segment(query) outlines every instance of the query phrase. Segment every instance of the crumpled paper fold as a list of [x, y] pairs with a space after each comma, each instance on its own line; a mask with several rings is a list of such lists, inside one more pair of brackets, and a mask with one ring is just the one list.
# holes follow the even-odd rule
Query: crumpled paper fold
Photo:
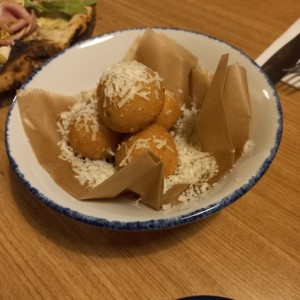
[[249, 93], [247, 83], [246, 70], [238, 64], [228, 66], [228, 59], [229, 55], [225, 54], [221, 58], [205, 98], [204, 99], [192, 132], [189, 141], [196, 146], [200, 145], [202, 151], [213, 154], [219, 167], [219, 171], [213, 180], [217, 180], [230, 170], [237, 161], [242, 155], [244, 146], [249, 138], [252, 117]]
[[164, 84], [166, 88], [173, 92], [177, 99], [182, 103], [189, 105], [191, 104], [192, 98], [200, 105], [205, 95], [211, 80], [211, 74], [199, 63], [197, 58], [186, 49], [162, 33], [158, 33], [150, 29], [147, 29], [142, 36], [139, 36], [128, 51], [123, 60], [135, 60], [144, 64], [160, 74], [160, 75], [164, 80]]

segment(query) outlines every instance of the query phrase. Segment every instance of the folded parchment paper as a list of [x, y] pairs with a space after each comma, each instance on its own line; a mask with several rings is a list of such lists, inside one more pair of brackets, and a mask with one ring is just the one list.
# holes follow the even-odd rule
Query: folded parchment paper
[[[151, 30], [147, 30], [143, 36], [138, 39], [128, 53], [125, 59], [136, 59], [154, 69], [164, 78], [166, 86], [184, 102], [190, 105], [195, 101], [197, 106], [201, 107], [190, 138], [191, 143], [214, 156], [219, 166], [219, 173], [211, 181], [215, 182], [231, 169], [242, 153], [244, 144], [248, 140], [251, 123], [251, 110], [245, 69], [238, 65], [227, 66], [228, 60], [228, 55], [223, 55], [212, 79], [206, 70], [199, 64], [198, 60], [180, 45], [166, 37]], [[175, 204], [180, 193], [188, 187], [189, 183], [174, 186], [163, 195], [163, 181], [162, 164], [160, 160], [150, 152], [146, 153], [139, 157], [91, 190], [86, 185], [80, 185], [74, 177], [73, 171], [69, 163], [58, 158], [60, 154], [58, 143], [61, 138], [60, 134], [57, 130], [57, 123], [60, 113], [67, 110], [76, 101], [73, 97], [58, 95], [43, 90], [21, 90], [18, 94], [18, 104], [24, 128], [32, 147], [39, 162], [49, 173], [57, 184], [77, 199], [82, 200], [113, 199], [123, 192], [132, 191], [140, 195], [142, 202], [156, 209], [160, 209], [162, 205], [168, 203]]]
[[189, 105], [192, 101], [196, 102], [198, 107], [200, 107], [211, 81], [211, 74], [199, 63], [197, 58], [186, 49], [168, 37], [161, 33], [157, 33], [150, 29], [147, 29], [141, 37], [138, 37], [126, 54], [123, 60], [135, 60], [144, 64], [160, 74], [161, 77], [164, 78], [164, 83], [165, 87], [174, 93], [177, 99], [182, 103]]

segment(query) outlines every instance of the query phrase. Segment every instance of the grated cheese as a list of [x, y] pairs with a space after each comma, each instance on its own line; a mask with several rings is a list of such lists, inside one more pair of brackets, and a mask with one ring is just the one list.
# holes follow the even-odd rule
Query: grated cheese
[[251, 153], [251, 152], [253, 149], [255, 144], [254, 144], [253, 140], [247, 140], [243, 148], [243, 155], [248, 154], [246, 153]]
[[[155, 144], [156, 149], [160, 150], [161, 149], [165, 146], [167, 146], [167, 142], [166, 139], [154, 139], [153, 141]], [[172, 151], [174, 150], [172, 149], [171, 149]]]
[[[129, 149], [127, 148], [127, 144], [123, 145], [125, 146], [125, 152], [126, 154], [124, 158], [120, 163], [119, 166], [121, 167], [126, 165], [132, 161], [132, 157], [131, 156], [132, 152], [136, 149], [149, 149], [150, 147], [150, 143], [149, 145], [150, 139], [140, 139], [142, 138], [138, 139], [133, 143]], [[132, 140], [132, 137], [131, 138]]]
[[180, 195], [179, 200], [183, 202], [189, 201], [198, 196], [199, 196], [211, 188], [207, 182], [207, 180], [214, 176], [218, 172], [216, 161], [209, 153], [205, 153], [191, 145], [187, 141], [192, 129], [198, 113], [197, 109], [193, 107], [189, 109], [182, 107], [182, 116], [178, 121], [171, 133], [174, 139], [178, 154], [179, 164], [175, 174], [167, 177], [164, 182], [164, 193], [176, 184], [190, 184], [189, 188], [187, 189]]
[[[157, 72], [150, 73], [149, 71], [150, 69], [144, 65], [135, 61], [128, 61], [112, 65], [105, 69], [102, 75], [100, 82], [104, 84], [105, 88], [104, 89], [105, 96], [117, 107], [120, 108], [133, 98], [137, 94], [141, 97], [147, 101], [149, 101], [149, 97], [152, 91], [144, 91], [145, 85], [155, 82], [157, 89], [161, 89], [160, 83], [163, 79], [159, 75]], [[156, 97], [158, 100], [158, 93]], [[102, 105], [106, 105], [105, 103]]]
[[[170, 132], [174, 140], [177, 149], [179, 164], [175, 174], [167, 177], [164, 181], [164, 193], [176, 184], [191, 184], [179, 197], [179, 200], [183, 202], [190, 201], [204, 194], [212, 187], [206, 182], [217, 173], [218, 169], [215, 159], [210, 154], [205, 153], [191, 145], [187, 141], [192, 129], [198, 113], [197, 109], [193, 107], [189, 108], [181, 107], [182, 116]], [[61, 113], [61, 120], [58, 124], [58, 131], [61, 133], [62, 139], [59, 143], [61, 151], [60, 158], [70, 163], [77, 179], [80, 184], [86, 184], [91, 188], [96, 186], [111, 176], [116, 172], [113, 164], [102, 160], [91, 160], [75, 155], [67, 140], [69, 124], [76, 118], [83, 121], [87, 120], [94, 119], [98, 112], [97, 102], [94, 91], [80, 94], [75, 104], [67, 111]], [[120, 166], [125, 165], [131, 161], [130, 155], [134, 149], [149, 148], [150, 139], [139, 139], [128, 149], [126, 149], [126, 156], [120, 164]], [[158, 149], [167, 146], [166, 140], [155, 137], [152, 141]], [[96, 123], [91, 129], [97, 131], [97, 127]], [[165, 205], [163, 209], [171, 208], [171, 205]]]
[[[115, 173], [115, 169], [112, 164], [107, 162], [104, 160], [92, 160], [75, 155], [73, 149], [69, 146], [68, 141], [69, 126], [75, 119], [76, 122], [83, 121], [83, 126], [87, 126], [87, 122], [91, 120], [93, 125], [87, 127], [87, 129], [91, 128], [92, 132], [95, 133], [99, 130], [99, 125], [96, 119], [97, 113], [97, 101], [94, 92], [87, 92], [79, 94], [78, 99], [70, 109], [69, 111], [62, 112], [60, 116], [60, 122], [57, 123], [58, 127], [58, 132], [61, 134], [62, 138], [58, 144], [61, 151], [59, 158], [69, 162], [75, 174], [75, 177], [81, 185], [87, 184], [88, 188], [93, 188]], [[113, 152], [109, 149], [107, 150]]]

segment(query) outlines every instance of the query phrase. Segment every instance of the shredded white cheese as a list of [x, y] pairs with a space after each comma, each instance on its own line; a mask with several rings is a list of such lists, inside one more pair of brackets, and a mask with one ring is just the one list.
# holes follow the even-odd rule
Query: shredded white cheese
[[[113, 102], [116, 107], [120, 108], [124, 105], [129, 101], [133, 99], [136, 94], [138, 95], [147, 101], [149, 101], [149, 97], [152, 91], [148, 90], [144, 91], [145, 86], [153, 82], [156, 84], [157, 89], [161, 89], [160, 83], [163, 79], [159, 75], [157, 72], [150, 73], [149, 68], [142, 64], [135, 61], [128, 61], [112, 65], [105, 69], [102, 75], [100, 82], [104, 84], [105, 88], [104, 89], [105, 96], [111, 101]], [[158, 93], [156, 98], [158, 99]], [[106, 105], [105, 103], [102, 105]]]
[[177, 149], [179, 164], [175, 174], [167, 177], [164, 181], [164, 193], [176, 184], [191, 184], [189, 188], [185, 192], [181, 194], [179, 200], [184, 202], [192, 199], [207, 191], [210, 187], [207, 182], [207, 180], [214, 176], [217, 171], [217, 165], [214, 157], [207, 153], [201, 152], [202, 151], [187, 143], [187, 141], [192, 129], [198, 113], [198, 110], [194, 108], [189, 109], [182, 107], [182, 116], [179, 120], [174, 128], [171, 132]]
[[165, 146], [167, 146], [167, 142], [166, 139], [154, 139], [153, 141], [155, 144], [156, 149], [160, 150], [161, 149]]
[[243, 155], [244, 155], [252, 151], [253, 149], [255, 144], [254, 144], [253, 140], [247, 140], [243, 148]]
[[[59, 158], [64, 160], [70, 163], [75, 174], [75, 177], [81, 185], [87, 184], [88, 187], [93, 188], [114, 174], [115, 170], [114, 166], [104, 160], [92, 160], [75, 155], [73, 149], [69, 146], [68, 141], [69, 126], [74, 120], [83, 122], [83, 124], [86, 124], [92, 120], [93, 125], [87, 126], [87, 130], [91, 129], [95, 134], [99, 129], [99, 125], [96, 120], [97, 112], [97, 101], [94, 92], [87, 92], [79, 95], [78, 99], [70, 109], [69, 111], [62, 112], [60, 116], [60, 122], [58, 122], [58, 130], [62, 137], [61, 141], [58, 144], [61, 151]], [[113, 152], [109, 149], [107, 150]]]
[[[164, 193], [176, 184], [190, 184], [189, 188], [180, 195], [179, 200], [183, 202], [189, 201], [207, 192], [211, 187], [206, 181], [214, 176], [218, 170], [215, 159], [210, 154], [205, 153], [191, 145], [187, 141], [192, 129], [198, 113], [197, 108], [188, 108], [182, 107], [182, 116], [174, 127], [170, 133], [173, 138], [177, 149], [179, 164], [175, 174], [167, 177], [164, 181]], [[60, 158], [69, 162], [75, 174], [75, 177], [81, 185], [86, 184], [91, 188], [96, 186], [111, 176], [116, 172], [113, 164], [103, 160], [91, 160], [75, 155], [72, 149], [68, 144], [67, 137], [70, 123], [76, 118], [80, 120], [89, 120], [95, 118], [98, 109], [95, 95], [95, 91], [91, 92], [83, 93], [79, 96], [78, 100], [68, 111], [61, 113], [61, 120], [58, 124], [58, 131], [61, 133], [62, 139], [59, 143], [61, 151]], [[126, 149], [126, 156], [120, 164], [120, 166], [125, 165], [131, 161], [130, 155], [134, 149], [149, 148], [150, 139], [139, 139], [133, 143], [130, 149]], [[154, 142], [157, 149], [168, 146], [165, 139], [154, 138], [151, 142]], [[91, 129], [97, 131], [97, 124]], [[167, 205], [163, 209], [171, 207]], [[113, 155], [114, 153], [109, 149]]]

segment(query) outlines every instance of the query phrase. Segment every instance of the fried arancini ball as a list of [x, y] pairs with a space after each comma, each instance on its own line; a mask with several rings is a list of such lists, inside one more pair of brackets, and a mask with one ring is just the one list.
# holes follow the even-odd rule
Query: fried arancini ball
[[175, 173], [178, 163], [178, 155], [175, 144], [171, 135], [165, 128], [160, 125], [154, 123], [146, 128], [132, 135], [121, 143], [116, 152], [115, 157], [116, 167], [118, 168], [122, 167], [126, 165], [139, 156], [144, 153], [150, 151], [155, 155], [160, 158], [163, 164], [163, 168], [164, 176], [166, 177]]
[[69, 126], [68, 141], [70, 145], [73, 149], [75, 153], [79, 155], [93, 160], [96, 159], [104, 159], [113, 156], [116, 149], [120, 140], [120, 136], [119, 133], [114, 132], [105, 126], [99, 119], [97, 123], [90, 117], [86, 118], [88, 119], [80, 118], [74, 119]]
[[112, 66], [105, 70], [97, 87], [97, 94], [99, 106], [99, 114], [104, 123], [110, 128], [115, 131], [125, 133], [133, 133], [145, 127], [156, 119], [161, 112], [163, 107], [165, 97], [164, 93], [164, 89], [161, 83], [162, 79], [158, 74], [142, 64], [135, 61], [128, 61], [119, 63]]
[[170, 129], [175, 125], [180, 116], [181, 112], [180, 105], [178, 99], [175, 98], [174, 94], [166, 89], [165, 92], [165, 98], [164, 105], [162, 111], [158, 117], [155, 122], [169, 130]]

